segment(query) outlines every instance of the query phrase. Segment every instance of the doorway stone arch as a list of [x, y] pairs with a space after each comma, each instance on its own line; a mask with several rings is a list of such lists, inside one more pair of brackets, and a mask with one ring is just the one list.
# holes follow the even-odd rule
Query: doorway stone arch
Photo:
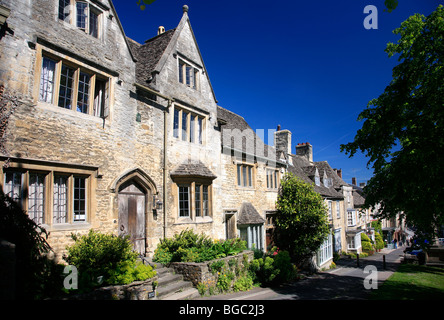
[[125, 236], [129, 236], [135, 250], [141, 254], [146, 256], [147, 248], [147, 240], [149, 235], [152, 231], [149, 227], [149, 223], [152, 216], [153, 206], [153, 196], [157, 194], [157, 188], [153, 181], [144, 171], [139, 168], [135, 168], [126, 171], [113, 182], [110, 189], [115, 195], [114, 216], [117, 217], [117, 230], [119, 235]]

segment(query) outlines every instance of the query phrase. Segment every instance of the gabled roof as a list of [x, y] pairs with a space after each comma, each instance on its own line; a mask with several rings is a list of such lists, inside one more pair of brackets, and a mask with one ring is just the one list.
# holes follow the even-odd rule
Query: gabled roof
[[[311, 163], [303, 157], [295, 155], [291, 155], [291, 163], [288, 167], [288, 171], [300, 178], [305, 182], [313, 185], [314, 191], [318, 193], [322, 196], [326, 198], [333, 199], [342, 199], [345, 197], [334, 188], [334, 181], [332, 187], [325, 187], [322, 180], [320, 185], [318, 186], [314, 183], [314, 178], [317, 172], [319, 175], [319, 177], [323, 179], [324, 169], [328, 178], [335, 179], [328, 170], [327, 172], [325, 165], [318, 166], [318, 163]], [[335, 172], [332, 170], [333, 174], [337, 176]]]
[[137, 60], [136, 65], [136, 83], [146, 86], [151, 80], [156, 67], [159, 61], [166, 49], [171, 40], [174, 33], [176, 29], [171, 29], [157, 36], [146, 41], [144, 44], [140, 44], [131, 39], [128, 38], [130, 46], [135, 54]]
[[204, 72], [211, 90], [215, 102], [217, 103], [217, 100], [201, 53], [191, 26], [187, 12], [188, 12], [188, 6], [183, 6], [183, 15], [177, 27], [174, 29], [169, 30], [153, 38], [148, 40], [142, 45], [132, 44], [132, 49], [137, 51], [138, 62], [136, 66], [136, 82], [146, 87], [148, 81], [157, 73], [160, 73], [169, 56], [175, 53], [176, 44], [180, 34], [186, 25], [189, 26], [192, 36], [194, 42], [202, 64]]
[[332, 178], [333, 186], [335, 189], [339, 189], [343, 186], [348, 186], [349, 184], [345, 182], [342, 178], [340, 178], [327, 161], [321, 161], [317, 162], [314, 162], [314, 164], [319, 170], [319, 172], [323, 172], [325, 170], [326, 173], [329, 178]]

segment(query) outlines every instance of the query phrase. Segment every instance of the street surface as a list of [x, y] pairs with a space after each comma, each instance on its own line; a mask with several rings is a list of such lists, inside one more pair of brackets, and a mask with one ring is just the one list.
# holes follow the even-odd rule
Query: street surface
[[[254, 288], [247, 292], [242, 292], [204, 297], [195, 300], [363, 300], [367, 299], [372, 289], [366, 289], [364, 284], [369, 282], [369, 277], [373, 277], [376, 280], [371, 285], [380, 287], [385, 280], [393, 274], [400, 262], [405, 246], [394, 250], [384, 249], [367, 258], [360, 258], [358, 268], [356, 259], [340, 259], [337, 263], [337, 268], [311, 275], [304, 279], [296, 281], [294, 283], [272, 288]], [[386, 265], [384, 270], [383, 266], [383, 256], [385, 255]], [[370, 271], [365, 272], [365, 267], [370, 265]]]

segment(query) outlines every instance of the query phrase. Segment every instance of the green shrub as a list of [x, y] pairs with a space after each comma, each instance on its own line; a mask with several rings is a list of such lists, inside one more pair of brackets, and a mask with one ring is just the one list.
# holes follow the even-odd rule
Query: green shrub
[[383, 249], [384, 247], [384, 242], [381, 235], [379, 234], [381, 233], [375, 232], [375, 239], [376, 245], [376, 249]]
[[90, 230], [88, 234], [83, 236], [71, 235], [75, 243], [71, 246], [67, 246], [67, 255], [64, 256], [64, 260], [69, 264], [77, 267], [79, 274], [79, 286], [82, 291], [87, 291], [99, 285], [104, 285], [127, 284], [137, 280], [141, 281], [153, 277], [156, 273], [150, 266], [146, 266], [142, 263], [137, 263], [138, 252], [133, 251], [132, 244], [128, 237], [117, 236], [110, 234], [103, 234], [94, 230]]
[[234, 282], [233, 289], [234, 292], [242, 291], [246, 291], [250, 290], [253, 286], [253, 281], [251, 277], [247, 276], [244, 276], [240, 277]]
[[279, 270], [278, 277], [277, 281], [282, 282], [286, 282], [294, 279], [296, 275], [296, 270], [295, 266], [291, 263], [291, 259], [289, 254], [288, 251], [279, 251], [277, 255], [275, 256], [274, 261], [274, 267]]
[[198, 235], [191, 230], [186, 229], [172, 238], [161, 240], [155, 251], [153, 260], [160, 263], [167, 264], [171, 262], [199, 262], [208, 261], [232, 255], [236, 255], [246, 249], [246, 242], [239, 239], [239, 238], [220, 241], [213, 241], [208, 237], [202, 234]]
[[250, 275], [254, 282], [264, 286], [273, 284], [282, 283], [292, 280], [296, 277], [296, 268], [291, 262], [290, 254], [286, 251], [274, 251], [274, 253], [264, 255], [264, 257], [262, 258], [252, 260], [249, 267]]
[[15, 244], [15, 251], [16, 263], [15, 261], [16, 282], [15, 299], [20, 300], [41, 299], [51, 296], [56, 296], [62, 293], [63, 282], [60, 277], [65, 266], [58, 265], [52, 260], [48, 258], [48, 254], [53, 251], [47, 242], [48, 232], [42, 227], [36, 224], [22, 208], [19, 204], [3, 193], [0, 187], [0, 239], [8, 241]]

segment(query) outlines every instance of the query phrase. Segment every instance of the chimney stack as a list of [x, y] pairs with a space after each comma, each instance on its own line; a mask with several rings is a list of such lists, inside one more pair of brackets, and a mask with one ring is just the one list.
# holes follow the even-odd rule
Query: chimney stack
[[352, 185], [358, 186], [357, 185], [356, 178], [354, 177], [352, 177]]
[[338, 176], [338, 177], [342, 179], [342, 169], [335, 169], [335, 171]]
[[274, 134], [274, 145], [276, 149], [276, 152], [284, 152], [287, 156], [287, 154], [291, 154], [291, 135], [292, 135], [291, 131], [287, 130], [280, 130], [280, 124], [278, 127], [278, 132], [277, 130]]
[[298, 143], [296, 147], [296, 155], [304, 157], [310, 162], [313, 162], [313, 150], [312, 145], [308, 142], [304, 143]]
[[159, 26], [158, 29], [157, 35], [163, 34], [165, 32], [165, 28], [163, 26]]

